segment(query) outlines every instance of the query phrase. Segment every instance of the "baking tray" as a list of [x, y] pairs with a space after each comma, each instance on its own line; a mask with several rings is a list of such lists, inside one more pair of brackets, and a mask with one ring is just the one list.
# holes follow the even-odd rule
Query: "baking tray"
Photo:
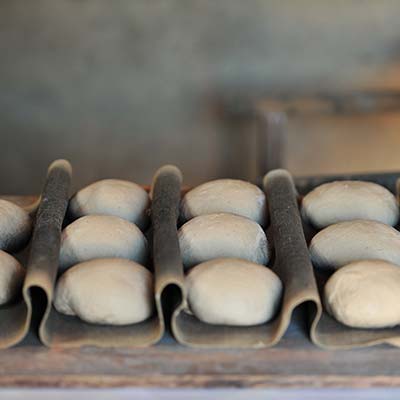
[[[345, 349], [359, 347], [365, 347], [385, 343], [400, 347], [400, 326], [384, 329], [369, 329], [351, 328], [344, 325], [337, 321], [324, 310], [320, 315], [319, 313], [311, 326], [310, 335], [313, 343], [323, 348], [334, 349]], [[377, 183], [389, 189], [399, 199], [399, 182], [400, 172], [390, 172], [388, 173], [366, 174], [357, 174], [322, 176], [303, 177], [296, 179], [296, 185], [300, 194], [304, 195], [321, 184], [338, 180], [359, 180]], [[314, 270], [319, 291], [321, 295], [328, 275]], [[316, 231], [303, 221], [305, 234], [308, 242], [311, 240]]]
[[158, 264], [161, 269], [170, 271], [170, 277], [173, 284], [175, 296], [175, 306], [172, 312], [171, 326], [173, 334], [177, 341], [182, 344], [195, 347], [220, 348], [259, 348], [271, 346], [279, 342], [289, 326], [294, 310], [301, 305], [307, 303], [310, 307], [310, 313], [316, 316], [322, 311], [311, 264], [308, 254], [297, 203], [297, 196], [291, 175], [285, 170], [275, 170], [266, 175], [263, 186], [267, 197], [270, 219], [270, 226], [268, 230], [272, 237], [274, 248], [274, 260], [272, 268], [278, 275], [284, 284], [284, 293], [281, 309], [273, 321], [257, 326], [245, 327], [214, 325], [203, 323], [188, 311], [187, 298], [184, 282], [184, 275], [177, 234], [177, 224], [179, 199], [176, 195], [180, 190], [178, 175], [174, 180], [175, 187], [170, 186], [166, 189], [176, 196], [167, 195], [171, 202], [170, 206], [165, 209], [163, 225], [163, 229], [159, 228], [159, 239], [163, 239], [164, 243], [157, 246], [154, 242], [156, 254], [159, 251]]

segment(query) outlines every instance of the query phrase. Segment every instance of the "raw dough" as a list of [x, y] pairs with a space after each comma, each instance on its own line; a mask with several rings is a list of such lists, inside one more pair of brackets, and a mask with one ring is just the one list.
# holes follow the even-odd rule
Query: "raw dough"
[[305, 196], [302, 202], [302, 215], [304, 219], [312, 224], [316, 228], [320, 229], [339, 222], [357, 219], [365, 219], [378, 221], [392, 226], [396, 225], [399, 219], [399, 205], [394, 195], [385, 188], [375, 183], [359, 181], [336, 181], [319, 186]]
[[266, 220], [266, 201], [264, 192], [256, 186], [248, 182], [239, 180], [227, 179], [221, 179], [204, 183], [188, 192], [183, 198], [181, 208], [183, 217], [185, 221], [197, 216], [201, 215], [217, 213], [230, 213], [240, 215], [252, 219], [264, 227]]
[[255, 222], [247, 218], [231, 214], [222, 213], [214, 214], [204, 215], [193, 218], [182, 226], [178, 233], [180, 248], [184, 266], [189, 268], [214, 258], [227, 257], [246, 259], [253, 262], [264, 265], [268, 263], [269, 255], [266, 235], [261, 227]]
[[378, 328], [391, 327], [400, 323], [400, 267], [387, 262], [376, 260], [365, 260], [349, 264], [334, 273], [325, 285], [324, 298], [326, 309], [336, 320], [348, 326], [356, 328]]
[[137, 226], [121, 218], [113, 216], [92, 215], [79, 218], [63, 230], [61, 238], [60, 261], [60, 269], [64, 270], [78, 263], [96, 258], [126, 258], [137, 262], [141, 264], [146, 264], [148, 252], [147, 240]]
[[25, 271], [18, 261], [12, 256], [5, 252], [0, 249], [0, 305], [6, 304], [14, 299], [17, 295], [20, 292], [25, 274]]
[[186, 286], [188, 297], [189, 308], [197, 318], [206, 323], [239, 326], [248, 326], [262, 324], [272, 319], [278, 311], [282, 294], [282, 284], [278, 276], [268, 268], [245, 260], [230, 258], [220, 258], [203, 263], [193, 268], [186, 277]]
[[54, 306], [58, 312], [68, 315], [77, 316], [84, 321], [91, 323], [114, 325], [124, 325], [138, 323], [147, 319], [152, 315], [154, 307], [153, 275], [144, 267], [130, 260], [116, 258], [114, 259], [97, 259], [81, 263], [71, 268], [60, 277], [55, 291]]
[[340, 223], [330, 226], [321, 231], [313, 237], [310, 246], [310, 253], [314, 266], [326, 269], [337, 269], [351, 262], [366, 259], [380, 259], [400, 265], [400, 233], [392, 227], [375, 221], [361, 220], [355, 220]]
[[17, 252], [27, 245], [31, 234], [32, 226], [31, 220], [27, 212], [20, 207], [13, 203], [2, 199], [0, 199], [0, 249], [9, 252]]
[[149, 219], [147, 213], [150, 201], [147, 192], [140, 186], [132, 182], [115, 179], [104, 179], [96, 182], [80, 190], [71, 198], [69, 206], [69, 213], [75, 219], [87, 215], [113, 215], [127, 220], [135, 224], [142, 229], [146, 228]]

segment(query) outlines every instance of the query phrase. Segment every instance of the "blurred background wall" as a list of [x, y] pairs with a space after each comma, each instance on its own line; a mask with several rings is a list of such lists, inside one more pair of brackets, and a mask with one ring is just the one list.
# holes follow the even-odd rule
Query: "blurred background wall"
[[[67, 158], [74, 164], [74, 188], [104, 177], [120, 177], [148, 184], [155, 170], [163, 163], [174, 163], [183, 169], [186, 184], [195, 184], [208, 179], [225, 176], [254, 179], [254, 121], [251, 116], [236, 118], [224, 110], [226, 102], [247, 107], [261, 98], [281, 92], [348, 91], [369, 88], [389, 91], [400, 89], [398, 61], [400, 57], [400, 5], [398, 1], [351, 0], [324, 1], [316, 0], [291, 1], [243, 0], [117, 0], [112, 2], [104, 0], [2, 0], [0, 4], [0, 192], [4, 194], [25, 194], [39, 192], [48, 162], [59, 157]], [[400, 169], [400, 116], [396, 111], [352, 116], [297, 116], [289, 119], [286, 165], [294, 174]]]

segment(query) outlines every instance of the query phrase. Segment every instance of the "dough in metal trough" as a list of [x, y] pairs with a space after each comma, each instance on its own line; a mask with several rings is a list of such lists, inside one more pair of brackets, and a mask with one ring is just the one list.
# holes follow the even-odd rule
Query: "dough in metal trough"
[[25, 270], [15, 258], [9, 254], [1, 250], [0, 251], [0, 306], [10, 302], [17, 296], [20, 291], [25, 273]]
[[105, 179], [93, 183], [77, 192], [71, 199], [69, 205], [69, 213], [75, 219], [87, 215], [113, 215], [127, 220], [135, 224], [142, 229], [146, 228], [149, 219], [147, 213], [150, 201], [148, 193], [141, 187], [135, 183], [123, 180], [113, 179]]
[[255, 222], [247, 218], [236, 215], [223, 213], [198, 216], [190, 220], [181, 227], [178, 233], [180, 247], [183, 263], [186, 269], [206, 261], [216, 258], [226, 257], [246, 259], [259, 264], [267, 264], [269, 259], [267, 239], [264, 230]]
[[182, 215], [185, 221], [200, 215], [219, 213], [230, 213], [243, 216], [253, 220], [263, 226], [266, 224], [266, 200], [264, 192], [255, 185], [245, 181], [230, 179], [220, 179], [204, 183], [189, 191], [183, 198], [181, 207]]
[[376, 260], [365, 260], [348, 264], [334, 273], [325, 285], [324, 298], [326, 309], [336, 320], [348, 326], [356, 328], [380, 328], [391, 327], [400, 324], [400, 267], [384, 261]]
[[137, 226], [121, 218], [113, 216], [91, 215], [80, 218], [69, 225], [63, 230], [61, 238], [60, 259], [60, 270], [64, 270], [78, 263], [96, 258], [126, 258], [137, 262], [144, 265], [147, 261], [148, 255], [148, 249], [147, 240]]
[[148, 319], [153, 313], [154, 305], [153, 275], [144, 267], [132, 261], [118, 258], [116, 259], [97, 259], [78, 264], [66, 271], [60, 278], [56, 287], [54, 305], [57, 311], [64, 314], [78, 317], [84, 321], [95, 324], [124, 325], [138, 323]]
[[310, 253], [314, 266], [326, 269], [337, 269], [351, 262], [366, 259], [379, 259], [400, 265], [400, 232], [392, 227], [379, 222], [366, 220], [355, 220], [353, 221], [343, 222], [329, 226], [321, 231], [313, 237], [310, 246]]
[[399, 205], [394, 195], [384, 187], [374, 183], [361, 181], [335, 181], [318, 186], [304, 197], [302, 203], [302, 215], [305, 220], [309, 222], [318, 229], [324, 228], [329, 225], [344, 221], [359, 219], [366, 219], [381, 222], [392, 226], [396, 225], [399, 219]]
[[189, 308], [198, 319], [209, 324], [240, 326], [248, 326], [261, 324], [269, 321], [275, 316], [279, 308], [282, 295], [282, 284], [278, 276], [267, 267], [244, 260], [229, 258], [219, 258], [200, 264], [192, 269], [186, 277], [186, 287]]
[[1, 199], [0, 200], [0, 249], [9, 252], [17, 252], [27, 245], [31, 234], [32, 226], [31, 220], [29, 214], [23, 209], [14, 203]]

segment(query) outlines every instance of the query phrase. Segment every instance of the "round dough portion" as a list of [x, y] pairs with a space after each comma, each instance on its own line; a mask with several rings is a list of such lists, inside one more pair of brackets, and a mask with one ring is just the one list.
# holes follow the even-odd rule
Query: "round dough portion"
[[64, 270], [78, 263], [92, 259], [99, 258], [126, 258], [137, 262], [144, 265], [147, 262], [148, 250], [147, 240], [137, 226], [119, 217], [109, 216], [92, 215], [79, 218], [63, 230], [61, 237], [60, 260], [60, 269]]
[[150, 204], [149, 195], [142, 187], [132, 182], [115, 179], [104, 179], [96, 182], [78, 191], [71, 199], [69, 205], [69, 212], [73, 219], [88, 215], [110, 215], [119, 217], [127, 220], [135, 224], [142, 229], [147, 227], [149, 220], [147, 213]]
[[0, 305], [3, 305], [13, 300], [18, 294], [20, 292], [25, 274], [25, 270], [18, 261], [18, 260], [4, 251], [0, 250]]
[[379, 259], [400, 265], [400, 232], [390, 226], [375, 221], [361, 220], [344, 222], [329, 226], [314, 236], [310, 244], [310, 253], [313, 264], [317, 267], [327, 269], [337, 269], [351, 262], [368, 259]]
[[253, 220], [263, 226], [266, 224], [266, 200], [264, 192], [255, 185], [245, 181], [230, 179], [221, 179], [204, 183], [188, 192], [183, 198], [181, 207], [182, 215], [185, 221], [197, 216], [218, 213], [230, 213], [246, 217]]
[[114, 325], [127, 325], [141, 322], [153, 315], [154, 305], [153, 275], [144, 267], [130, 260], [115, 258], [117, 259], [97, 259], [78, 264], [66, 271], [60, 278], [56, 287], [54, 305], [57, 311], [63, 314], [76, 316], [88, 323]]
[[304, 197], [302, 203], [302, 215], [305, 220], [310, 222], [315, 227], [319, 229], [323, 228], [329, 225], [344, 221], [359, 219], [364, 219], [378, 221], [392, 226], [396, 225], [399, 219], [399, 206], [395, 197], [389, 190], [375, 183], [359, 181], [336, 181], [318, 186]]
[[5, 200], [0, 199], [0, 249], [9, 252], [17, 252], [27, 245], [31, 234], [32, 226], [31, 220], [28, 213], [25, 210], [13, 203]]
[[278, 276], [268, 268], [245, 260], [230, 258], [220, 258], [203, 263], [193, 268], [186, 277], [186, 287], [188, 295], [188, 301], [190, 309], [197, 318], [205, 323], [222, 325], [241, 326], [248, 326], [262, 324], [272, 319], [278, 311], [282, 295], [282, 284]]
[[324, 300], [327, 311], [338, 321], [348, 326], [356, 328], [378, 328], [391, 327], [400, 324], [400, 268], [393, 264], [378, 260], [366, 260], [349, 264], [334, 273], [325, 285], [324, 294]]
[[269, 253], [266, 235], [260, 225], [250, 219], [232, 214], [219, 213], [199, 216], [192, 219], [183, 225], [178, 232], [179, 241], [182, 258], [185, 268], [189, 268], [206, 261], [216, 258], [227, 257], [245, 259], [260, 264], [267, 264], [269, 260]]

